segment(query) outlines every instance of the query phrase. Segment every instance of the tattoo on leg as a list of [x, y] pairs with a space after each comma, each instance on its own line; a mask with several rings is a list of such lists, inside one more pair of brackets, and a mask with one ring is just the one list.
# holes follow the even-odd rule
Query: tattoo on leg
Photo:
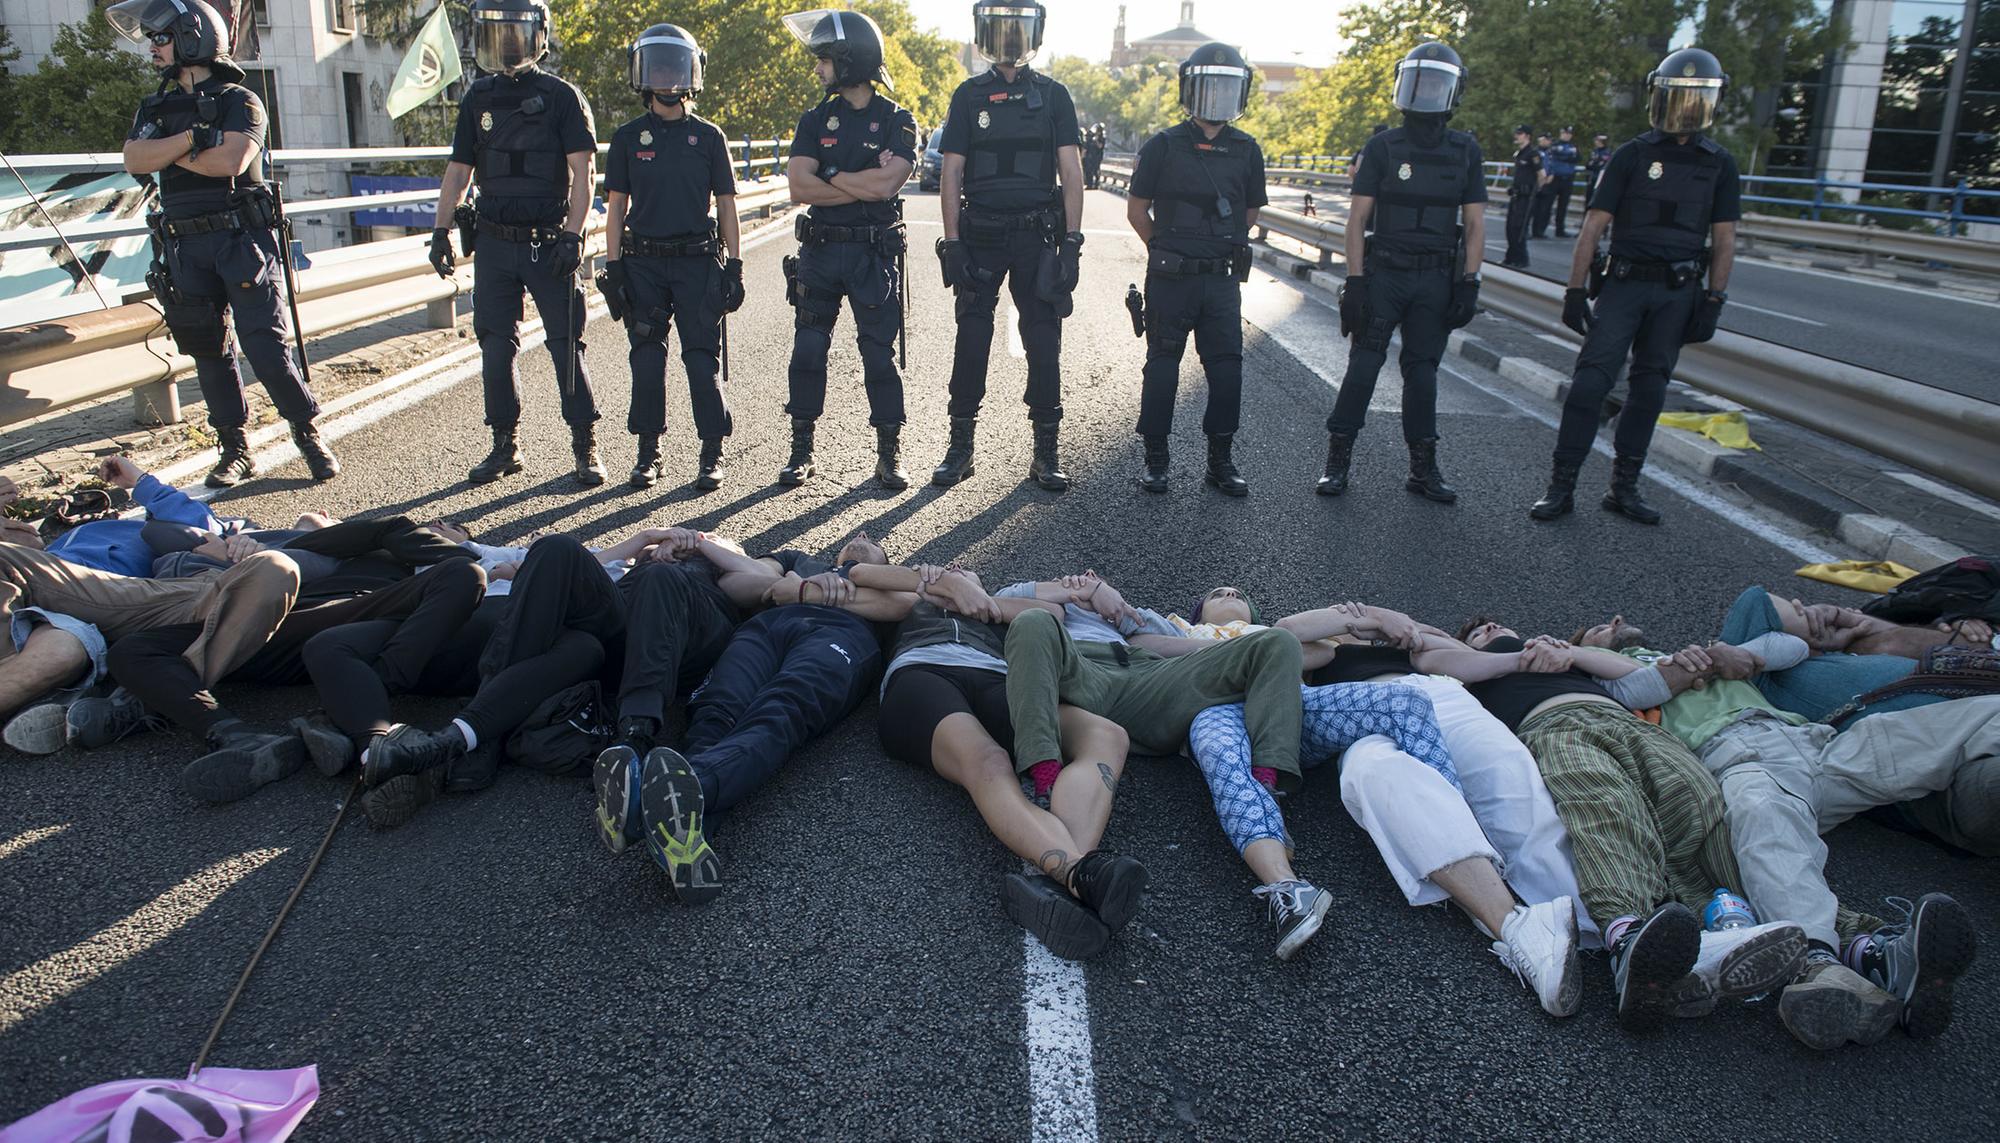
[[1118, 780], [1112, 769], [1108, 764], [1100, 762], [1096, 765], [1101, 779], [1107, 790], [1115, 793]]
[[1037, 863], [1042, 872], [1059, 881], [1066, 881], [1066, 875], [1069, 858], [1065, 850], [1052, 849], [1043, 853]]

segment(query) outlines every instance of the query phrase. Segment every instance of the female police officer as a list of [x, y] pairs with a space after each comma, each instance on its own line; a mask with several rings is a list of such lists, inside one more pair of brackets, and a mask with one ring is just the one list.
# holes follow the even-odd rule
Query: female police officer
[[238, 84], [245, 75], [229, 57], [228, 32], [219, 14], [202, 0], [126, 0], [105, 11], [112, 28], [127, 39], [149, 46], [152, 60], [161, 70], [161, 89], [142, 104], [122, 153], [128, 173], [159, 176], [161, 211], [152, 220], [165, 275], [149, 275], [177, 346], [194, 360], [209, 419], [220, 440], [220, 457], [204, 483], [220, 489], [256, 475], [244, 430], [248, 415], [230, 333], [231, 321], [256, 374], [285, 420], [315, 480], [332, 479], [340, 467], [312, 424], [319, 410], [287, 342], [292, 338], [278, 283], [285, 277], [276, 235], [277, 207], [260, 174], [266, 117], [257, 95]]
[[[607, 262], [599, 280], [613, 317], [627, 322], [633, 390], [627, 428], [640, 439], [631, 485], [649, 488], [660, 475], [658, 442], [665, 423], [665, 341], [671, 319], [679, 319], [682, 357], [688, 376], [696, 432], [701, 442], [697, 487], [705, 491], [720, 487], [722, 442], [731, 432], [732, 418], [717, 380], [722, 314], [734, 311], [744, 299], [734, 178], [727, 143], [717, 126], [693, 114], [690, 103], [702, 88], [705, 55], [691, 33], [671, 23], [648, 27], [628, 51], [628, 82], [647, 107], [647, 113], [619, 127], [607, 155]], [[718, 263], [718, 236], [728, 261]]]

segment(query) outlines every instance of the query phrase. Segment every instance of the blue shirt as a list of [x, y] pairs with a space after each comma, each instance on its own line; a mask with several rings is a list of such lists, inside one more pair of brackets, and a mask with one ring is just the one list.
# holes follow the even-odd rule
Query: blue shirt
[[[1817, 722], [1827, 721], [1828, 717], [1855, 698], [1911, 675], [1918, 662], [1903, 656], [1867, 654], [1820, 653], [1789, 669], [1760, 673], [1753, 682], [1772, 705]], [[1761, 587], [1749, 587], [1739, 596], [1726, 617], [1721, 637], [1724, 642], [1739, 643], [1782, 627], [1768, 593]], [[1924, 706], [1947, 700], [1943, 695], [1912, 693], [1873, 703], [1852, 718], [1834, 724], [1843, 730], [1872, 715]]]
[[[48, 552], [76, 564], [115, 574], [137, 577], [150, 577], [155, 553], [140, 537], [145, 521], [136, 519], [101, 521], [83, 524], [62, 535], [47, 547]], [[150, 475], [143, 476], [132, 491], [133, 504], [145, 509], [151, 518], [186, 525], [220, 535], [223, 526], [204, 503], [193, 500], [176, 488], [167, 485]]]

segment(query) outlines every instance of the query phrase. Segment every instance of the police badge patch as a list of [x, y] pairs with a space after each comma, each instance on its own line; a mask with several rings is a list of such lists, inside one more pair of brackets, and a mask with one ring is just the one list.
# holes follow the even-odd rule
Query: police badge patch
[[638, 136], [640, 145], [651, 145], [653, 141], [653, 136], [650, 130], [642, 130]]
[[826, 121], [826, 126], [828, 130], [838, 130], [840, 126], [840, 122], [837, 116], [829, 116]]
[[1397, 175], [1400, 180], [1407, 181], [1413, 177], [1413, 173], [1411, 165], [1406, 162], [1401, 164], [1398, 170]]
[[698, 136], [691, 134], [687, 136], [687, 141], [690, 146], [698, 146]]
[[1649, 167], [1647, 173], [1647, 177], [1652, 180], [1657, 180], [1663, 178], [1664, 170], [1662, 162], [1655, 160]]
[[490, 131], [493, 127], [493, 117], [491, 111], [481, 112], [480, 123], [481, 130]]
[[985, 109], [981, 109], [977, 117], [977, 125], [982, 129], [990, 127], [991, 119], [990, 112]]

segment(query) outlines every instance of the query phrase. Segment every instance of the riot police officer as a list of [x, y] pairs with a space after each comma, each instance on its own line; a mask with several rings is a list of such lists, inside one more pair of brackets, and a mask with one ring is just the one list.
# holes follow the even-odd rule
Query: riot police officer
[[[1661, 514], [1640, 497], [1638, 480], [1681, 345], [1708, 341], [1716, 332], [1734, 259], [1735, 225], [1741, 214], [1739, 171], [1731, 154], [1705, 134], [1729, 80], [1715, 56], [1692, 46], [1669, 54], [1647, 78], [1650, 129], [1618, 148], [1593, 190], [1575, 248], [1562, 315], [1563, 323], [1584, 336], [1560, 424], [1550, 485], [1530, 511], [1535, 520], [1552, 520], [1573, 510], [1573, 491], [1597, 430], [1602, 403], [1630, 352], [1629, 397], [1618, 418], [1612, 479], [1601, 506], [1641, 523], [1658, 524]], [[1608, 256], [1595, 268], [1598, 242], [1608, 225], [1612, 231]], [[1602, 282], [1593, 313], [1586, 279]]]
[[1315, 491], [1332, 497], [1346, 491], [1353, 444], [1361, 428], [1393, 331], [1402, 329], [1403, 428], [1411, 464], [1405, 489], [1441, 503], [1454, 502], [1457, 494], [1444, 480], [1437, 465], [1436, 375], [1451, 330], [1469, 324], [1476, 312], [1484, 245], [1484, 187], [1481, 149], [1471, 135], [1446, 127], [1464, 93], [1468, 74], [1456, 52], [1442, 43], [1426, 42], [1412, 49], [1396, 68], [1394, 104], [1403, 113], [1403, 126], [1374, 136], [1363, 148], [1354, 176], [1346, 239], [1348, 275], [1340, 291], [1342, 332], [1352, 337], [1347, 370], [1327, 422], [1329, 452]]
[[1574, 189], [1580, 151], [1574, 141], [1574, 126], [1565, 126], [1560, 129], [1559, 139], [1549, 148], [1547, 161], [1554, 195], [1553, 217], [1555, 237], [1566, 238], [1570, 236], [1567, 227], [1567, 214]]
[[486, 483], [523, 470], [516, 437], [522, 402], [516, 363], [524, 294], [532, 294], [555, 366], [563, 419], [570, 427], [576, 480], [589, 487], [606, 479], [595, 450], [594, 423], [598, 417], [584, 361], [585, 300], [576, 276], [583, 260], [583, 231], [594, 193], [595, 130], [590, 107], [574, 86], [538, 68], [550, 45], [550, 14], [545, 0], [475, 0], [472, 9], [475, 62], [482, 72], [461, 103], [440, 197], [429, 257], [440, 276], [450, 276], [455, 262], [445, 221], [453, 216], [475, 175], [478, 188], [474, 280], [474, 326], [482, 351], [485, 418], [494, 438], [490, 454], [467, 474], [472, 483]]
[[1099, 121], [1091, 126], [1083, 136], [1083, 164], [1086, 189], [1095, 189], [1099, 187], [1101, 166], [1108, 146], [1108, 131], [1105, 123]]
[[1505, 225], [1506, 247], [1501, 266], [1518, 269], [1528, 269], [1529, 260], [1527, 243], [1531, 221], [1533, 200], [1544, 178], [1542, 154], [1535, 145], [1532, 128], [1522, 124], [1512, 133], [1516, 150], [1513, 158]]
[[1153, 136], [1139, 150], [1127, 200], [1127, 219], [1148, 248], [1144, 320], [1147, 349], [1137, 430], [1144, 442], [1145, 464], [1138, 483], [1149, 492], [1169, 489], [1169, 442], [1182, 357], [1191, 331], [1209, 384], [1203, 428], [1209, 443], [1205, 483], [1231, 496], [1246, 496], [1249, 487], [1232, 460], [1232, 442], [1239, 423], [1242, 370], [1240, 283], [1247, 279], [1251, 262], [1249, 231], [1266, 199], [1264, 159], [1256, 139], [1228, 124], [1246, 111], [1254, 73], [1235, 48], [1210, 42], [1193, 51], [1179, 69], [1179, 102], [1188, 119]]
[[815, 73], [828, 97], [802, 117], [794, 136], [786, 171], [792, 201], [810, 208], [795, 224], [800, 254], [786, 260], [787, 299], [795, 308], [795, 336], [789, 369], [787, 410], [792, 426], [792, 453], [778, 475], [779, 484], [795, 487], [814, 476], [814, 428], [825, 402], [828, 351], [843, 296], [853, 315], [870, 417], [877, 439], [876, 481], [889, 489], [907, 488], [908, 480], [899, 463], [900, 429], [905, 420], [902, 384], [894, 349], [903, 318], [901, 292], [905, 241], [900, 194], [916, 159], [916, 126], [911, 114], [875, 89], [891, 87], [884, 63], [881, 31], [867, 15], [852, 11], [821, 9], [785, 16], [785, 27], [815, 56]]
[[975, 424], [985, 390], [996, 311], [1003, 277], [1009, 282], [1027, 362], [1026, 400], [1035, 444], [1028, 477], [1050, 492], [1069, 487], [1056, 455], [1062, 410], [1060, 377], [1061, 319], [1071, 312], [1084, 238], [1081, 227], [1084, 184], [1077, 119], [1071, 95], [1063, 84], [1027, 66], [1040, 47], [1047, 14], [1039, 0], [997, 0], [973, 4], [974, 47], [993, 67], [961, 83], [952, 96], [942, 143], [941, 205], [944, 236], [937, 245], [945, 287], [955, 290], [957, 330], [949, 392], [950, 446], [932, 476], [933, 485], [950, 486], [972, 475]]
[[660, 476], [659, 439], [665, 424], [665, 343], [670, 323], [676, 319], [700, 448], [697, 488], [706, 491], [720, 487], [722, 443], [732, 430], [732, 417], [717, 379], [723, 315], [740, 307], [744, 297], [733, 169], [727, 142], [718, 127], [693, 113], [692, 102], [702, 89], [705, 54], [690, 32], [670, 23], [647, 27], [628, 51], [628, 82], [647, 112], [620, 127], [612, 138], [607, 159], [607, 262], [598, 279], [613, 318], [627, 323], [633, 390], [627, 429], [639, 438], [630, 484], [650, 488]]
[[148, 278], [162, 307], [165, 322], [179, 349], [194, 359], [210, 425], [219, 437], [219, 458], [204, 483], [222, 489], [256, 475], [246, 436], [247, 409], [230, 328], [281, 415], [291, 424], [293, 440], [316, 481], [332, 479], [341, 469], [313, 426], [319, 409], [289, 343], [295, 338], [279, 288], [287, 279], [276, 200], [261, 178], [267, 114], [257, 95], [239, 84], [245, 75], [230, 57], [227, 28], [218, 12], [203, 0], [126, 0], [105, 11], [117, 33], [147, 48], [162, 77], [159, 91], [142, 103], [122, 152], [128, 173], [159, 177], [160, 209], [152, 218], [157, 262]]

